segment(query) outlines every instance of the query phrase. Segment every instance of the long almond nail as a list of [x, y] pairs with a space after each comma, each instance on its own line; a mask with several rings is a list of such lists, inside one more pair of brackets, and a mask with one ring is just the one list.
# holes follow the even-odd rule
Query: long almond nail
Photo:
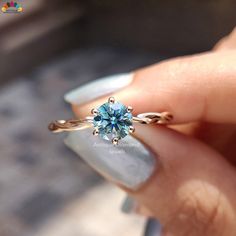
[[64, 98], [67, 102], [78, 105], [88, 102], [92, 100], [108, 94], [112, 93], [129, 85], [133, 80], [133, 73], [128, 73], [126, 74], [119, 74], [102, 78], [86, 84], [65, 94]]
[[103, 139], [96, 137], [92, 135], [92, 129], [90, 128], [88, 129], [82, 130], [75, 132], [71, 132], [65, 140], [65, 144], [78, 154], [82, 158], [91, 166], [96, 170], [106, 177], [112, 181], [116, 183], [124, 186], [131, 189], [136, 189], [146, 182], [152, 174], [155, 168], [156, 159], [152, 153], [139, 141], [132, 136], [131, 135], [122, 140], [119, 145], [115, 146]]

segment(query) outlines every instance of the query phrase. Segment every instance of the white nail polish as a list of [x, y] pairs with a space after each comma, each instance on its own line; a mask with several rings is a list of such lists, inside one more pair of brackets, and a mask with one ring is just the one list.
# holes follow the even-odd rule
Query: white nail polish
[[128, 73], [126, 74], [119, 74], [110, 76], [93, 81], [71, 91], [66, 94], [65, 93], [64, 99], [69, 103], [75, 104], [79, 105], [85, 103], [102, 96], [112, 93], [129, 85], [133, 80], [133, 73]]
[[155, 168], [156, 159], [152, 153], [139, 141], [130, 135], [126, 137], [116, 146], [113, 145], [108, 141], [92, 135], [92, 130], [90, 127], [89, 129], [81, 130], [77, 132], [71, 132], [65, 140], [65, 144], [78, 154], [82, 158], [91, 166], [106, 177], [112, 181], [127, 187], [131, 189], [136, 189], [146, 182], [152, 174]]

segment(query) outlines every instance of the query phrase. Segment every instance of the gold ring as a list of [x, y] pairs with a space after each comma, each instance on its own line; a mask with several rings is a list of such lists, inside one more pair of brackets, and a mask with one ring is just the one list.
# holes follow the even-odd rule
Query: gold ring
[[166, 124], [170, 122], [174, 117], [168, 112], [163, 112], [159, 113], [155, 112], [142, 113], [135, 116], [132, 115], [133, 108], [130, 106], [126, 106], [121, 103], [116, 101], [114, 97], [109, 97], [108, 102], [102, 104], [99, 108], [91, 110], [92, 116], [86, 116], [85, 118], [81, 119], [57, 120], [50, 123], [48, 127], [50, 131], [56, 133], [66, 131], [76, 131], [94, 126], [93, 135], [97, 136], [98, 135], [104, 139], [111, 140], [114, 145], [118, 144], [118, 141], [123, 138], [129, 134], [134, 133], [135, 129], [132, 123], [151, 124]]

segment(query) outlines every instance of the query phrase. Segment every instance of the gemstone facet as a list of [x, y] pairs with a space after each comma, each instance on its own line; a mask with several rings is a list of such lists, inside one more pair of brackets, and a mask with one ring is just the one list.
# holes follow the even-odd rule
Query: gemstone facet
[[109, 140], [113, 140], [111, 139], [116, 138], [120, 139], [123, 138], [127, 135], [129, 134], [130, 126], [132, 126], [132, 115], [130, 111], [121, 103], [114, 101], [114, 103], [110, 102], [105, 103], [102, 105], [97, 109], [98, 113], [94, 116], [93, 122], [94, 128], [98, 130], [99, 135], [104, 139]]

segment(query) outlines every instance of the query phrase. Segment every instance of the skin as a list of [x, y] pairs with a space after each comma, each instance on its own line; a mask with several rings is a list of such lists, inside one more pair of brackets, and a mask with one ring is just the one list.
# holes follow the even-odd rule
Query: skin
[[[170, 127], [158, 126], [143, 126], [136, 130], [135, 135], [151, 149], [158, 157], [158, 166], [153, 176], [140, 189], [133, 191], [120, 186], [138, 201], [140, 211], [157, 218], [163, 224], [165, 235], [180, 236], [197, 236], [202, 235], [227, 236], [236, 235], [236, 138], [236, 29], [231, 34], [223, 39], [210, 52], [168, 60], [136, 71], [134, 81], [130, 86], [112, 95], [118, 100], [126, 104], [132, 104], [135, 113], [141, 113], [149, 111], [169, 111], [175, 116]], [[85, 116], [91, 107], [96, 107], [107, 98], [101, 98], [95, 101], [79, 106], [72, 106], [77, 116]]]

